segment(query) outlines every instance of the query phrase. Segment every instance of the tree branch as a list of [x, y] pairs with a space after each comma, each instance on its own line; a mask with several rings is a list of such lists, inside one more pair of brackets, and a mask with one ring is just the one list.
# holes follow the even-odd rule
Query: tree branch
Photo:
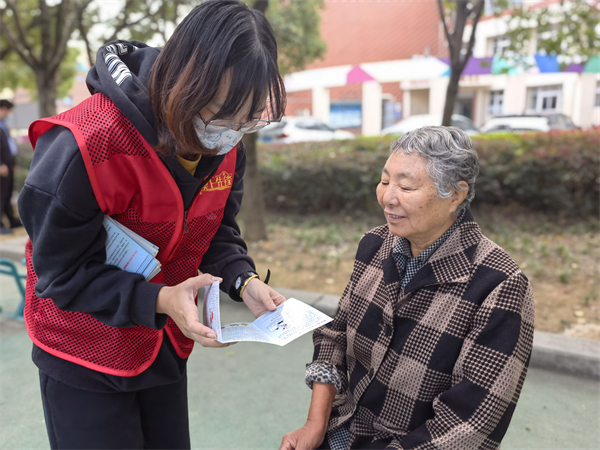
[[[40, 58], [44, 65], [48, 64], [54, 52], [51, 46], [52, 44], [50, 38], [50, 14], [48, 10], [48, 6], [45, 0], [38, 0], [40, 10], [41, 30], [41, 41], [42, 49], [40, 53]], [[57, 31], [60, 27], [57, 22]], [[56, 42], [53, 44], [56, 45]]]
[[14, 47], [17, 52], [28, 65], [33, 68], [39, 65], [39, 61], [36, 57], [31, 46], [26, 39], [17, 8], [13, 0], [5, 0], [7, 5], [13, 13], [13, 23], [16, 25], [18, 36], [14, 36], [3, 20], [2, 23], [2, 31]]
[[93, 60], [92, 51], [88, 36], [88, 32], [85, 28], [83, 16], [83, 9], [78, 16], [78, 28], [80, 36], [84, 43], [88, 60], [90, 67], [96, 62]]
[[449, 44], [451, 40], [451, 36], [448, 29], [445, 18], [444, 13], [443, 7], [442, 0], [438, 0], [438, 4], [440, 15], [446, 37]]
[[63, 26], [61, 27], [62, 31], [58, 36], [59, 40], [57, 41], [54, 54], [51, 59], [49, 65], [51, 71], [59, 70], [58, 69], [67, 52], [68, 46], [68, 42], [73, 32], [77, 25], [77, 19], [85, 8], [91, 3], [91, 0], [85, 0], [77, 7], [71, 11], [67, 11], [68, 13], [65, 18]]
[[12, 48], [8, 47], [10, 48], [0, 49], [0, 61], [1, 61], [8, 55], [9, 55], [12, 50]]
[[473, 11], [474, 16], [472, 29], [468, 44], [466, 56], [464, 60], [461, 64], [461, 74], [468, 61], [472, 55], [472, 51], [475, 43], [475, 38], [477, 26], [482, 14], [484, 5], [484, 0], [479, 0]]
[[28, 66], [35, 70], [39, 67], [39, 61], [25, 48], [20, 40], [13, 33], [7, 26], [3, 21], [2, 26], [2, 32], [9, 42], [12, 47]]
[[153, 16], [150, 5], [146, 5], [148, 9], [144, 15], [140, 18], [132, 22], [127, 21], [129, 15], [127, 11], [131, 6], [133, 0], [128, 0], [125, 5], [123, 11], [123, 20], [119, 24], [115, 26], [115, 30], [110, 38], [105, 41], [108, 42], [113, 41], [118, 39], [118, 34], [123, 30], [131, 27], [139, 23], [148, 18]]
[[451, 55], [451, 60], [457, 64], [461, 62], [462, 39], [465, 27], [469, 14], [467, 11], [468, 0], [457, 0], [456, 9], [455, 27], [453, 35], [453, 41], [451, 45], [452, 50]]
[[61, 35], [64, 31], [64, 27], [60, 25], [62, 25], [66, 14], [68, 14], [68, 10], [71, 5], [71, 0], [63, 0], [57, 8], [56, 25], [54, 40], [57, 49], [60, 48], [58, 45], [61, 40]]

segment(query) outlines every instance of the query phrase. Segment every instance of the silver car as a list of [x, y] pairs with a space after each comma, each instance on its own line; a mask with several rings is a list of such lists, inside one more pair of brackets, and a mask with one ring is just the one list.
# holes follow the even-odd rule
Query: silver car
[[[440, 126], [442, 122], [442, 115], [424, 114], [426, 115], [417, 115], [411, 116], [391, 126], [387, 127], [382, 130], [381, 135], [401, 135], [425, 126]], [[469, 135], [475, 135], [479, 133], [479, 129], [468, 117], [458, 114], [453, 114], [451, 117], [451, 125], [464, 131]]]
[[487, 121], [481, 129], [483, 133], [504, 132], [546, 132], [552, 130], [568, 130], [577, 128], [568, 116], [560, 113], [552, 113], [554, 114], [534, 115], [508, 115], [495, 117]]
[[355, 135], [347, 131], [335, 129], [327, 125], [321, 120], [314, 117], [307, 116], [283, 117], [280, 122], [273, 123], [258, 132], [258, 138], [259, 142], [272, 143], [289, 143], [315, 141], [326, 141], [333, 140], [354, 139]]

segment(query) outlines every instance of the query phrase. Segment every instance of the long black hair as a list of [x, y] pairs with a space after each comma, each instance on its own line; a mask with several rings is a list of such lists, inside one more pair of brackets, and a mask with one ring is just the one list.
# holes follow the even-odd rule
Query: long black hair
[[271, 120], [278, 120], [283, 116], [286, 101], [284, 87], [277, 65], [277, 47], [272, 28], [263, 14], [236, 0], [209, 0], [194, 8], [178, 26], [162, 50], [152, 68], [149, 83], [149, 97], [157, 122], [159, 143], [156, 150], [168, 155], [197, 153], [214, 154], [216, 150], [208, 150], [201, 145], [194, 128], [193, 119], [210, 101], [216, 93], [225, 71], [231, 69], [230, 87], [225, 103], [214, 118], [229, 118], [235, 116], [248, 98], [253, 99], [247, 120], [251, 120], [266, 98]]

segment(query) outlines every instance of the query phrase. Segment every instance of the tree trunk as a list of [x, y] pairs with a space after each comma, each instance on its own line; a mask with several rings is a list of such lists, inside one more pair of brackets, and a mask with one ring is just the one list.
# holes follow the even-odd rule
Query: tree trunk
[[442, 122], [441, 126], [451, 126], [451, 117], [453, 113], [456, 99], [459, 90], [460, 72], [453, 64], [451, 70], [451, 74], [447, 90], [444, 111]]
[[[265, 207], [263, 195], [262, 182], [259, 171], [257, 145], [257, 133], [244, 134], [243, 141], [246, 148], [246, 169], [244, 177], [244, 194], [242, 206], [240, 214], [244, 222], [243, 237], [246, 241], [255, 242], [263, 240], [267, 240], [267, 235], [265, 223]], [[253, 8], [264, 13], [268, 6], [269, 0], [255, 0]]]
[[265, 214], [265, 207], [262, 186], [262, 180], [260, 176], [258, 161], [257, 142], [257, 133], [245, 134], [243, 139], [246, 149], [246, 155], [247, 159], [244, 180], [244, 194], [241, 212], [241, 215], [244, 222], [243, 237], [246, 241], [255, 242], [262, 240], [267, 240], [267, 235], [264, 218]]
[[37, 79], [38, 96], [39, 104], [39, 113], [41, 118], [50, 117], [56, 115], [56, 95], [58, 86], [57, 73], [49, 73], [46, 71], [37, 71], [36, 75]]

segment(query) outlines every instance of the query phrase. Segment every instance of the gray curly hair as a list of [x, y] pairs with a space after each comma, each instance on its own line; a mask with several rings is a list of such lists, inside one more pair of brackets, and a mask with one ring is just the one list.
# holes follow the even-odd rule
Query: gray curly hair
[[470, 137], [463, 131], [455, 127], [430, 126], [417, 129], [403, 135], [390, 146], [392, 153], [401, 151], [407, 155], [415, 152], [427, 160], [427, 174], [436, 187], [437, 196], [441, 198], [450, 198], [453, 190], [465, 190], [458, 183], [464, 180], [468, 185], [468, 192], [466, 198], [458, 207], [453, 215], [457, 216], [469, 206], [475, 195], [475, 181], [479, 172], [478, 157]]

